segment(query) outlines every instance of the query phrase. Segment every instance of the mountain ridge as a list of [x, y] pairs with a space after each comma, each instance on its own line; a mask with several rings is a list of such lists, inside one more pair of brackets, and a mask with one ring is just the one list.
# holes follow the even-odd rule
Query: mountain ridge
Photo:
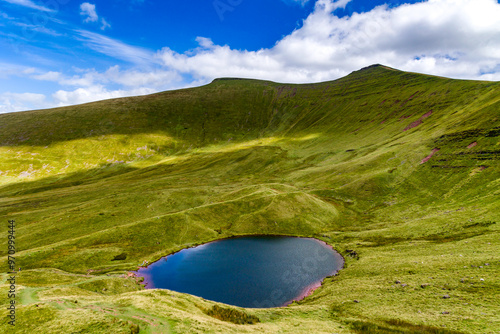
[[[441, 84], [460, 83], [470, 86], [469, 90], [479, 91], [476, 85], [499, 85], [494, 83], [467, 81], [429, 77], [393, 70], [381, 65], [373, 65], [336, 80], [313, 84], [282, 84], [252, 79], [215, 80], [209, 85], [136, 97], [129, 97], [95, 102], [81, 105], [0, 115], [0, 126], [2, 130], [0, 134], [0, 143], [14, 143], [16, 138], [29, 145], [31, 137], [27, 133], [35, 134], [38, 140], [46, 136], [58, 137], [58, 132], [67, 131], [65, 125], [75, 128], [81, 125], [78, 118], [87, 117], [86, 122], [91, 121], [88, 128], [89, 134], [92, 130], [107, 133], [118, 130], [124, 133], [133, 133], [141, 128], [160, 130], [173, 124], [180, 129], [193, 121], [183, 119], [185, 114], [191, 113], [195, 118], [215, 117], [229, 107], [222, 105], [233, 99], [246, 99], [241, 108], [249, 108], [274, 109], [279, 100], [280, 105], [293, 103], [285, 100], [293, 100], [298, 88], [303, 92], [314, 87], [323, 87], [324, 92], [310, 97], [316, 99], [315, 104], [325, 103], [325, 99], [337, 98], [342, 89], [352, 89], [358, 85], [362, 90], [364, 85], [372, 88], [383, 85], [384, 81], [394, 81], [409, 82], [416, 79], [437, 82]], [[39, 128], [44, 130], [45, 134], [39, 133], [33, 128], [27, 129], [30, 123], [40, 124]], [[270, 111], [265, 114], [256, 110], [260, 117], [269, 121]], [[298, 100], [297, 104], [284, 106], [289, 109], [301, 108]], [[372, 95], [385, 93], [380, 89], [366, 93]], [[232, 117], [240, 118], [244, 117], [230, 109]], [[52, 140], [47, 138], [39, 145], [45, 145]], [[59, 135], [60, 139], [65, 136], [71, 138], [78, 135]], [[200, 109], [207, 108], [209, 114], [205, 111], [202, 115]], [[203, 124], [196, 124], [199, 132]], [[170, 119], [166, 122], [162, 114]], [[66, 119], [66, 123], [61, 122], [62, 117]], [[201, 115], [193, 114], [193, 109]], [[155, 118], [154, 111], [160, 116]], [[256, 93], [261, 96], [249, 96]], [[226, 89], [227, 93], [222, 92], [221, 89]], [[406, 98], [413, 99], [412, 94]], [[423, 93], [416, 90], [412, 93]], [[288, 113], [295, 112], [287, 109]], [[87, 113], [86, 117], [81, 113]]]
[[[0, 217], [16, 220], [16, 258], [23, 270], [17, 275], [22, 298], [17, 308], [21, 332], [31, 333], [33, 324], [43, 333], [63, 332], [130, 333], [129, 321], [146, 333], [162, 328], [162, 332], [193, 333], [219, 332], [228, 333], [297, 333], [297, 328], [306, 333], [485, 333], [498, 329], [496, 294], [500, 293], [496, 278], [500, 275], [498, 262], [500, 196], [500, 96], [499, 83], [449, 79], [399, 71], [379, 65], [357, 71], [335, 81], [312, 84], [284, 84], [254, 80], [221, 80], [199, 87], [53, 109], [0, 115]], [[142, 263], [155, 261], [178, 250], [218, 239], [255, 234], [300, 236], [320, 239], [339, 251], [347, 261], [338, 276], [327, 278], [313, 295], [286, 308], [240, 310], [261, 319], [258, 325], [240, 327], [212, 318], [202, 311], [215, 303], [172, 291], [145, 290], [127, 274]], [[0, 265], [7, 268], [7, 243], [5, 238], [0, 239]], [[102, 317], [96, 306], [113, 311]], [[474, 303], [473, 310], [461, 304]], [[0, 316], [7, 320], [5, 307]]]

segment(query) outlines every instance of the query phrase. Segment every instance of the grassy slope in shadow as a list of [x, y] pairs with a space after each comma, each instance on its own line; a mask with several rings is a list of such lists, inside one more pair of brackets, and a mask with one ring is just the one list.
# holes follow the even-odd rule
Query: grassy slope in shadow
[[[219, 79], [206, 86], [139, 97], [110, 100], [77, 106], [0, 115], [0, 217], [17, 220], [17, 261], [23, 269], [18, 278], [21, 300], [18, 310], [17, 333], [54, 332], [131, 333], [140, 328], [141, 333], [274, 332], [301, 333], [489, 333], [500, 327], [497, 304], [499, 267], [498, 252], [500, 92], [498, 83], [455, 80], [404, 72], [376, 65], [332, 82], [302, 85], [289, 85], [255, 80]], [[203, 312], [215, 304], [192, 296], [167, 291], [143, 290], [123, 274], [146, 260], [150, 262], [183, 248], [225, 237], [258, 233], [309, 236], [327, 241], [346, 257], [346, 266], [337, 277], [325, 279], [323, 287], [304, 300], [282, 309], [244, 310], [260, 319], [256, 325], [238, 325], [214, 319]], [[6, 237], [0, 241], [1, 265], [6, 268]], [[125, 260], [112, 261], [116, 255], [126, 253]], [[355, 250], [360, 257], [350, 257], [346, 250]], [[8, 330], [4, 309], [1, 326]]]

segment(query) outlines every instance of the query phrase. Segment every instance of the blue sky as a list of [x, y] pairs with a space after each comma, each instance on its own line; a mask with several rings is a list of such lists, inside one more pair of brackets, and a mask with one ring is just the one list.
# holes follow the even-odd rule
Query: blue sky
[[316, 82], [336, 79], [364, 66], [379, 63], [405, 70], [459, 78], [491, 80], [500, 80], [500, 3], [496, 0], [430, 0], [426, 1], [338, 0], [186, 0], [182, 1], [124, 0], [107, 1], [97, 0], [0, 0], [0, 113], [76, 104], [108, 98], [152, 93], [157, 91], [202, 85], [220, 76], [249, 77], [284, 82]]

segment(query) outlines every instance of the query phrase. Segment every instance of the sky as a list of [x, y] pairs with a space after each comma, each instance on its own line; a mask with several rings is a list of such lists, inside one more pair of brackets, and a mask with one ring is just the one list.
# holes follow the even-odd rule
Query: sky
[[168, 90], [204, 85], [219, 77], [254, 78], [286, 83], [306, 83], [334, 80], [366, 66], [380, 64], [403, 70], [461, 79], [500, 81], [500, 0], [234, 0], [0, 0], [0, 113], [65, 106], [112, 98], [147, 94]]

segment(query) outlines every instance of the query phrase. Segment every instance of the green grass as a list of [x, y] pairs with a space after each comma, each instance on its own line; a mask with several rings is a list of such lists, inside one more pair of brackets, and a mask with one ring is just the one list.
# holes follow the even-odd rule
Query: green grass
[[259, 322], [259, 319], [255, 316], [250, 316], [243, 312], [235, 309], [231, 309], [218, 306], [219, 305], [215, 305], [210, 309], [204, 311], [206, 314], [217, 319], [243, 325], [250, 324], [254, 324]]
[[[498, 333], [500, 321], [498, 317], [500, 228], [500, 84], [493, 82], [463, 81], [403, 72], [377, 65], [332, 82], [303, 85], [290, 85], [254, 80], [217, 80], [206, 86], [139, 97], [103, 101], [78, 106], [0, 115], [0, 217], [16, 220], [17, 267], [23, 267], [18, 277], [18, 332], [79, 333], [207, 333]], [[171, 291], [145, 290], [125, 272], [181, 249], [225, 237], [256, 234], [276, 234], [313, 237], [326, 241], [346, 257], [345, 268], [306, 299], [283, 308], [240, 310], [261, 322], [251, 325], [239, 325], [213, 318], [202, 311], [214, 308], [216, 303]], [[6, 238], [0, 238], [1, 266], [6, 269]], [[0, 330], [10, 332], [3, 309]], [[2, 274], [0, 290], [5, 291], [7, 274]], [[425, 164], [420, 162], [434, 151], [434, 155]], [[348, 256], [353, 249], [359, 256]]]

